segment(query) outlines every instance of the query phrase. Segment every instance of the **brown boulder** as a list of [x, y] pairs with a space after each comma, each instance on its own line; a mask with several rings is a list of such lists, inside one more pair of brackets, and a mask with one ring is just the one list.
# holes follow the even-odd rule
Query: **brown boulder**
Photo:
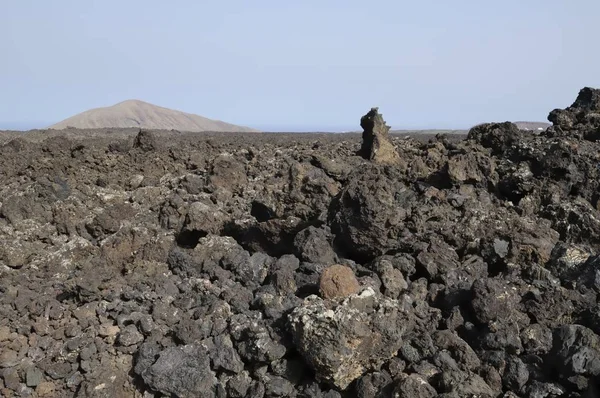
[[358, 293], [360, 286], [351, 268], [343, 265], [332, 265], [323, 271], [320, 278], [319, 290], [321, 297], [325, 299], [342, 298]]

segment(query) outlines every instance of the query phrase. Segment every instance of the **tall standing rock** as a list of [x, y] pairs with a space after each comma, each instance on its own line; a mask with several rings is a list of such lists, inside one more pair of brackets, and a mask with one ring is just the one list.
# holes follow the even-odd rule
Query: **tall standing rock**
[[400, 163], [400, 158], [389, 137], [389, 132], [390, 128], [385, 122], [377, 107], [374, 107], [365, 115], [361, 119], [360, 125], [363, 129], [362, 140], [362, 144], [360, 154], [363, 158], [370, 160], [376, 163], [387, 164], [396, 164]]

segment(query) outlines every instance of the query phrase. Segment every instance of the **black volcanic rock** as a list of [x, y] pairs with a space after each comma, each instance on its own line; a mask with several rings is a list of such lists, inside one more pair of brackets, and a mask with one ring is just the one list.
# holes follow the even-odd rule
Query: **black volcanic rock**
[[138, 148], [145, 152], [155, 150], [159, 148], [160, 144], [156, 137], [151, 131], [140, 129], [134, 140], [133, 144], [133, 148]]
[[210, 368], [209, 354], [204, 347], [196, 345], [185, 345], [185, 346], [169, 348], [159, 353], [155, 362], [141, 373], [142, 378], [151, 388], [164, 394], [173, 394], [181, 398], [204, 397], [214, 397], [216, 393], [217, 378]]
[[553, 347], [549, 357], [552, 359], [551, 366], [558, 371], [559, 378], [569, 384], [572, 383], [577, 390], [587, 390], [595, 383], [595, 379], [600, 373], [600, 336], [588, 329], [580, 325], [564, 325], [555, 330], [553, 338]]
[[549, 113], [548, 119], [555, 126], [568, 130], [584, 127], [582, 126], [596, 127], [600, 127], [600, 90], [588, 87], [581, 89], [574, 103], [566, 109], [556, 109]]
[[389, 169], [379, 166], [367, 166], [357, 171], [351, 178], [335, 201], [330, 209], [330, 217], [333, 231], [336, 235], [337, 245], [349, 255], [363, 260], [372, 259], [390, 250], [396, 249], [400, 246], [399, 237], [402, 230], [404, 221], [410, 216], [412, 209], [411, 203], [416, 200], [416, 193], [402, 181], [402, 175], [395, 169]]
[[480, 143], [483, 147], [492, 149], [492, 154], [497, 156], [506, 154], [518, 140], [522, 133], [515, 124], [508, 122], [503, 123], [487, 123], [476, 126], [471, 129], [468, 134], [467, 139]]

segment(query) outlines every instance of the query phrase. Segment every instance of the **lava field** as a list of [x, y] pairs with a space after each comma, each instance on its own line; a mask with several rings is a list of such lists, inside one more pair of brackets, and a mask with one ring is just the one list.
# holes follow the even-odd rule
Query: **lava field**
[[477, 125], [462, 139], [441, 135], [429, 137], [393, 137], [376, 107], [360, 119], [364, 134], [197, 134], [168, 131], [108, 130], [87, 135], [87, 131], [0, 133], [0, 397], [177, 397], [454, 398], [477, 397], [599, 397], [600, 385], [600, 90], [583, 88], [570, 108], [553, 110], [547, 118], [554, 124], [545, 131], [522, 131], [510, 122]]

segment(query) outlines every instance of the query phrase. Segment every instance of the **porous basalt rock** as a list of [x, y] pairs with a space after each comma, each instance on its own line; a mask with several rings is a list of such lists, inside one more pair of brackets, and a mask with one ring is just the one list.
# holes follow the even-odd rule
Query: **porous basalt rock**
[[133, 142], [133, 148], [137, 148], [145, 152], [152, 151], [160, 148], [160, 144], [155, 135], [151, 131], [140, 129]]
[[595, 134], [595, 128], [600, 127], [600, 90], [589, 87], [585, 87], [580, 90], [578, 95], [573, 104], [565, 109], [556, 109], [550, 112], [548, 119], [554, 126], [559, 128], [564, 131], [571, 131], [577, 129], [583, 129], [588, 131], [582, 131], [584, 138], [592, 138], [594, 142], [597, 138], [597, 134]]
[[416, 202], [418, 194], [402, 181], [401, 174], [397, 169], [387, 168], [376, 165], [370, 165], [355, 172], [330, 207], [329, 214], [333, 231], [336, 235], [335, 245], [347, 256], [361, 261], [370, 260], [391, 250], [398, 249], [402, 243], [399, 238], [406, 220], [412, 214], [412, 203]]
[[203, 346], [195, 345], [185, 345], [185, 346], [169, 348], [159, 353], [155, 362], [141, 372], [142, 379], [153, 389], [167, 395], [172, 394], [182, 398], [205, 397], [214, 397], [216, 393], [217, 379], [210, 368], [209, 354]]
[[307, 298], [304, 303], [292, 311], [289, 317], [290, 329], [297, 347], [304, 358], [316, 372], [318, 378], [331, 383], [341, 389], [346, 389], [350, 383], [368, 370], [375, 368], [396, 354], [403, 342], [402, 338], [414, 325], [412, 315], [404, 309], [402, 303], [382, 297], [374, 292], [370, 287], [359, 294], [351, 296], [339, 304], [333, 304], [314, 296]]
[[325, 299], [344, 298], [354, 294], [358, 293], [360, 286], [351, 268], [343, 265], [333, 265], [323, 270], [319, 283], [319, 290], [321, 297]]

